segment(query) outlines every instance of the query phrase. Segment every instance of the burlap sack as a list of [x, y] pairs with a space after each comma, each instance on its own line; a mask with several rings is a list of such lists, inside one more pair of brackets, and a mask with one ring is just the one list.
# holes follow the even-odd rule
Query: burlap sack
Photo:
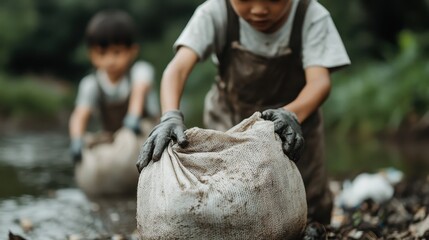
[[138, 172], [136, 166], [136, 160], [138, 156], [139, 149], [155, 124], [153, 121], [145, 120], [142, 123], [143, 135], [137, 137], [131, 130], [124, 128], [119, 129], [114, 135], [112, 141], [109, 142], [105, 136], [101, 135], [90, 135], [86, 137], [86, 146], [83, 152], [82, 162], [76, 165], [75, 170], [75, 178], [78, 186], [87, 194], [92, 196], [101, 195], [108, 195], [135, 194], [138, 181]]
[[283, 154], [279, 137], [275, 134], [272, 122], [262, 120], [259, 112], [225, 132], [193, 128], [186, 131], [189, 142], [188, 146], [182, 149], [176, 144], [170, 144], [159, 161], [150, 163], [140, 174], [137, 197], [137, 226], [139, 235], [143, 239], [295, 239], [305, 227], [307, 210], [305, 192], [302, 178], [295, 164]]

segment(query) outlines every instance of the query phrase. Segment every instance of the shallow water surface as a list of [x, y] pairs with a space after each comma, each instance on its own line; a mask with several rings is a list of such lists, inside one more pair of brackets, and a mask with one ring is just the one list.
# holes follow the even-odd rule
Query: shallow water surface
[[[70, 236], [78, 236], [82, 239], [93, 239], [120, 234], [127, 236], [135, 230], [135, 208], [136, 203], [134, 197], [115, 199], [90, 199], [76, 187], [73, 177], [73, 167], [68, 156], [68, 135], [56, 133], [26, 133], [0, 137], [0, 239], [5, 239], [9, 231], [31, 239], [66, 239]], [[31, 229], [25, 232], [23, 227], [29, 225]]]

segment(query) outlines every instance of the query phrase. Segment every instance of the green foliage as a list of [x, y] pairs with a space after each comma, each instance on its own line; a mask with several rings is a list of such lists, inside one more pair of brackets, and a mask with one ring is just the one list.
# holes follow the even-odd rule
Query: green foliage
[[70, 96], [63, 93], [60, 93], [53, 88], [48, 87], [32, 78], [27, 77], [15, 78], [17, 77], [11, 78], [6, 75], [0, 75], [0, 116], [4, 116], [12, 118], [20, 118], [32, 116], [36, 116], [53, 117], [65, 108], [70, 105]]
[[[129, 12], [136, 21], [141, 38], [143, 44], [163, 41], [166, 36], [170, 46], [161, 50], [162, 53], [168, 52], [174, 39], [165, 34], [175, 30], [181, 30], [196, 7], [202, 1], [196, 0], [181, 2], [172, 0], [156, 1], [148, 1], [132, 0], [128, 1], [116, 0], [65, 0], [61, 1], [51, 0], [7, 0], [0, 3], [0, 28], [7, 31], [0, 32], [0, 43], [2, 47], [0, 51], [0, 69], [7, 69], [8, 72], [17, 73], [28, 71], [39, 73], [52, 73], [77, 82], [91, 67], [86, 58], [86, 50], [83, 42], [85, 28], [90, 18], [97, 12], [101, 10], [115, 8], [122, 9]], [[159, 50], [153, 56], [161, 55]], [[7, 44], [2, 43], [7, 40]]]
[[345, 138], [344, 136], [327, 136], [326, 146], [327, 158], [327, 167], [331, 175], [341, 179], [349, 178], [360, 173], [377, 171], [383, 168], [390, 167], [394, 167], [398, 169], [405, 169], [406, 165], [397, 152], [391, 150], [392, 146], [388, 146], [375, 138], [366, 139], [363, 141], [360, 139]]
[[335, 76], [333, 80], [334, 85], [331, 94], [324, 107], [326, 119], [326, 124], [331, 130], [335, 130], [340, 134], [354, 133], [363, 136], [370, 136], [385, 131], [395, 131], [409, 115], [421, 116], [426, 112], [429, 105], [429, 63], [429, 57], [423, 54], [427, 49], [428, 36], [418, 37], [409, 32], [402, 32], [399, 42], [401, 49], [399, 54], [386, 62], [370, 62], [355, 66], [348, 71]]
[[[54, 92], [37, 87], [35, 82], [14, 77], [12, 81], [6, 79], [13, 75], [20, 75], [28, 73], [51, 73], [77, 83], [91, 68], [83, 41], [86, 24], [97, 11], [108, 8], [118, 8], [128, 11], [136, 20], [141, 37], [141, 59], [151, 62], [156, 68], [156, 85], [157, 91], [163, 70], [173, 56], [172, 46], [196, 8], [204, 0], [193, 0], [181, 1], [173, 0], [153, 1], [131, 0], [127, 1], [119, 0], [2, 0], [0, 5], [0, 71], [9, 75], [0, 75], [0, 115], [15, 115], [39, 112], [45, 114], [60, 110], [64, 104], [61, 96]], [[429, 1], [381, 0], [377, 1], [363, 0], [352, 1], [336, 0], [320, 0], [321, 4], [330, 12], [353, 62], [352, 68], [334, 75], [334, 88], [325, 106], [328, 127], [346, 133], [353, 131], [363, 135], [369, 135], [387, 129], [394, 130], [410, 115], [422, 116], [427, 110], [428, 98], [428, 51], [422, 32], [426, 32], [429, 26], [427, 19], [429, 12]], [[197, 66], [190, 77], [185, 89], [182, 105], [188, 126], [201, 126], [202, 112], [204, 97], [213, 81], [215, 70], [212, 63], [208, 61]], [[398, 33], [408, 29], [419, 34], [420, 38], [406, 32], [397, 38]]]
[[399, 46], [397, 41], [398, 35], [401, 31], [408, 30], [418, 33], [425, 33], [429, 27], [429, 21], [426, 20], [429, 13], [429, 1], [380, 0], [376, 1], [366, 0], [347, 1], [339, 0], [320, 0], [320, 2], [329, 11], [351, 57], [355, 61], [365, 61], [369, 59], [380, 59], [387, 60], [386, 52], [395, 51]]
[[24, 38], [28, 37], [30, 32], [34, 29], [37, 24], [38, 20], [38, 16], [35, 10], [34, 6], [33, 1], [29, 0], [5, 0], [0, 2], [0, 48], [0, 68], [7, 62], [12, 50], [17, 47], [17, 41]]

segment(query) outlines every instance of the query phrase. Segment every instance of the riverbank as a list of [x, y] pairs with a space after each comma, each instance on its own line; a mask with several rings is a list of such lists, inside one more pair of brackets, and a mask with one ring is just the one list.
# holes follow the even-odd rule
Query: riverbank
[[[429, 198], [429, 180], [428, 179], [407, 179], [402, 181], [395, 186], [395, 192], [393, 198], [383, 203], [379, 204], [369, 200], [364, 201], [359, 207], [352, 209], [335, 208], [331, 225], [325, 227], [318, 224], [313, 224], [309, 225], [303, 237], [304, 240], [331, 239], [360, 239], [364, 240], [373, 239], [429, 239], [429, 218], [428, 214]], [[110, 210], [105, 208], [108, 201], [100, 202], [93, 202], [85, 207], [91, 214], [93, 218], [105, 215], [103, 220], [105, 225], [107, 219], [111, 224], [110, 228], [115, 225], [121, 225], [128, 224], [125, 229], [134, 229], [135, 222], [120, 222], [127, 220], [117, 213], [127, 208], [128, 213], [132, 215], [135, 201], [130, 200], [114, 203], [110, 201]], [[68, 240], [109, 239], [134, 240], [139, 238], [135, 230], [127, 233], [121, 232], [111, 235], [101, 232], [90, 237], [78, 232], [66, 235]], [[20, 237], [26, 236], [31, 237], [34, 232], [40, 234], [40, 229], [48, 230], [46, 222], [31, 221], [27, 219], [17, 219], [17, 220], [25, 234]], [[53, 194], [60, 199], [70, 197], [75, 190], [62, 190]], [[83, 216], [84, 221], [88, 221], [88, 217]], [[74, 225], [77, 223], [61, 223], [64, 224]], [[70, 226], [62, 228], [70, 230]], [[13, 234], [20, 235], [19, 231]], [[333, 182], [333, 186], [339, 182]], [[76, 195], [74, 202], [76, 205]], [[98, 222], [96, 218], [92, 220]], [[98, 230], [103, 229], [98, 226]], [[94, 227], [98, 225], [93, 223]], [[115, 209], [111, 208], [115, 205]], [[121, 228], [116, 227], [117, 230]]]

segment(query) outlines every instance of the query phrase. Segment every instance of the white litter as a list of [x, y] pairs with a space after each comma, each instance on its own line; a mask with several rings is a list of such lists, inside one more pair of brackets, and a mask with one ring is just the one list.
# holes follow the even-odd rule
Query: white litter
[[363, 173], [359, 175], [352, 181], [348, 180], [344, 181], [342, 191], [339, 195], [336, 201], [336, 204], [341, 207], [352, 208], [359, 206], [361, 203], [367, 199], [370, 199], [377, 203], [381, 203], [386, 201], [392, 198], [394, 193], [393, 185], [397, 183], [401, 180], [403, 176], [402, 172], [393, 168], [388, 168], [380, 171], [380, 172], [372, 174], [367, 173]]

